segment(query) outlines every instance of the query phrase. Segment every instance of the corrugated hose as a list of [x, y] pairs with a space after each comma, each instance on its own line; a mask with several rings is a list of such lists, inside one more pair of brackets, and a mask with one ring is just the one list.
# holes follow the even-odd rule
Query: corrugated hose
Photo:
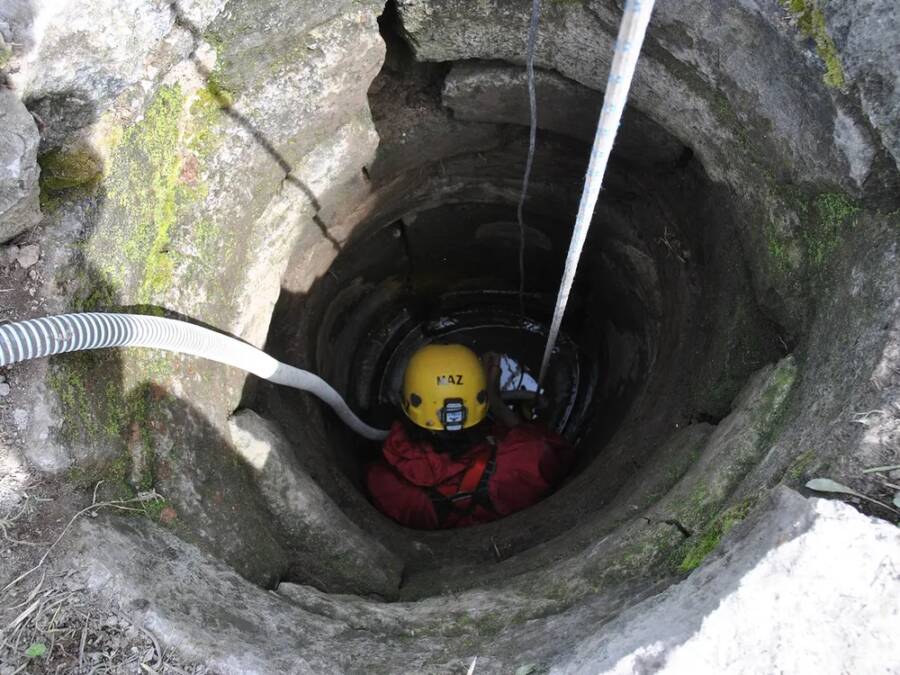
[[269, 381], [311, 393], [331, 407], [341, 420], [357, 433], [370, 440], [383, 440], [389, 432], [371, 427], [360, 419], [349, 407], [337, 391], [317, 375], [280, 362], [252, 345], [203, 327], [174, 319], [130, 314], [104, 313], [73, 313], [14, 322], [0, 325], [0, 367], [62, 353], [116, 347], [143, 347], [193, 355], [241, 369]]

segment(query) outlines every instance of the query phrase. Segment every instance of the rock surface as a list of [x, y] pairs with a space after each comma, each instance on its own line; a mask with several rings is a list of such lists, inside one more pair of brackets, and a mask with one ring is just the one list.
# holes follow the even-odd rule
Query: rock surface
[[551, 669], [551, 673], [814, 672], [894, 672], [891, 643], [899, 617], [897, 606], [900, 599], [900, 533], [888, 523], [865, 517], [846, 505], [822, 499], [807, 500], [782, 488], [747, 522], [735, 529], [718, 552], [687, 580], [628, 610]]
[[[456, 119], [493, 123], [512, 123], [526, 126], [530, 123], [525, 73], [519, 67], [463, 62], [454, 65], [445, 78], [442, 96], [443, 104], [452, 110]], [[548, 71], [538, 71], [535, 78], [536, 100], [539, 112], [538, 128], [577, 138], [588, 143], [592, 142], [596, 131], [597, 113], [602, 104], [602, 94]], [[616, 151], [638, 164], [647, 165], [671, 163], [677, 161], [684, 151], [684, 147], [636, 109], [628, 108], [625, 113], [616, 141]]]
[[[329, 596], [302, 586], [282, 585], [277, 596], [254, 587], [225, 567], [148, 522], [104, 517], [76, 523], [64, 562], [99, 596], [117, 603], [186, 658], [203, 662], [222, 673], [358, 671], [362, 659], [368, 672], [448, 672], [440, 668], [465, 668], [477, 654], [479, 672], [495, 673], [550, 666], [550, 672], [683, 672], [684, 668], [737, 672], [815, 669], [874, 673], [892, 661], [893, 627], [897, 622], [899, 534], [892, 525], [862, 516], [849, 506], [818, 499], [808, 500], [787, 489], [778, 489], [727, 536], [719, 550], [683, 582], [632, 607], [610, 623], [591, 627], [592, 599], [568, 614], [509, 624], [494, 640], [483, 633], [473, 646], [466, 636], [431, 634], [433, 621], [448, 622], [467, 610], [477, 622], [487, 599], [479, 593], [404, 605], [383, 604], [349, 596]], [[511, 653], [509, 646], [538, 636], [523, 651]], [[588, 633], [573, 646], [572, 634]], [[409, 639], [416, 638], [416, 652], [409, 651]]]
[[290, 575], [310, 585], [334, 592], [364, 595], [374, 594], [389, 598], [396, 596], [400, 584], [402, 562], [345, 516], [292, 457], [294, 451], [277, 426], [247, 409], [235, 414], [230, 420], [231, 438], [237, 450], [254, 471], [254, 477], [263, 497], [293, 544]]
[[[783, 9], [769, 2], [763, 12], [737, 4], [725, 7], [692, 0], [679, 0], [658, 6], [649, 32], [650, 38], [639, 63], [630, 95], [631, 104], [679, 138], [689, 138], [713, 177], [728, 179], [737, 190], [746, 189], [748, 161], [790, 166], [795, 178], [847, 185], [848, 161], [831, 140], [836, 107], [805, 54], [773, 32], [773, 25], [787, 17]], [[527, 14], [495, 1], [455, 0], [450, 3], [435, 3], [430, 0], [400, 0], [399, 13], [419, 59], [439, 61], [494, 58], [523, 64]], [[619, 10], [613, 2], [597, 1], [586, 3], [552, 3], [543, 13], [536, 54], [537, 64], [598, 91], [604, 88]], [[725, 147], [743, 146], [741, 155], [721, 153]], [[805, 82], [802, 91], [787, 84], [800, 77]], [[763, 48], [772, 58], [760, 60], [754, 56]], [[743, 164], [744, 176], [740, 179], [735, 169]]]
[[850, 85], [858, 90], [862, 108], [872, 125], [880, 134], [896, 165], [900, 167], [900, 65], [896, 56], [900, 48], [900, 11], [892, 0], [863, 0], [855, 2], [828, 2], [823, 8], [829, 34], [833, 36], [842, 69]]
[[38, 178], [40, 171], [37, 164], [37, 151], [39, 140], [37, 127], [32, 117], [12, 90], [0, 86], [0, 243], [8, 240], [39, 222], [40, 218]]
[[40, 247], [35, 244], [22, 246], [17, 253], [16, 260], [22, 269], [27, 269], [34, 265], [39, 261], [40, 255]]
[[23, 45], [11, 81], [31, 109], [39, 115], [44, 125], [42, 139], [44, 148], [58, 147], [76, 131], [98, 119], [126, 89], [138, 84], [146, 91], [160, 72], [166, 70], [190, 50], [193, 40], [181, 17], [190, 17], [192, 30], [201, 30], [224, 7], [224, 0], [192, 0], [188, 2], [165, 3], [154, 0], [79, 0], [67, 3], [40, 1], [25, 3], [7, 20], [7, 30], [11, 42]]

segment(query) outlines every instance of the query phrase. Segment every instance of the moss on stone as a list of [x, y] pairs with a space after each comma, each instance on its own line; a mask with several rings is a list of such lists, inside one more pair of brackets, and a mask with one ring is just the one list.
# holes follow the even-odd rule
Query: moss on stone
[[62, 438], [69, 442], [85, 441], [91, 439], [108, 441], [117, 437], [122, 426], [122, 406], [116, 391], [110, 396], [110, 387], [115, 388], [115, 384], [99, 374], [115, 377], [118, 369], [109, 367], [114, 357], [108, 352], [89, 351], [66, 355], [61, 361], [53, 360], [48, 376], [48, 384], [57, 396], [61, 407], [60, 414]]
[[99, 468], [94, 467], [72, 466], [67, 473], [67, 482], [77, 488], [91, 492], [96, 492], [99, 499], [106, 500], [122, 500], [132, 498], [137, 494], [128, 479], [129, 475], [130, 462], [128, 457], [125, 453], [121, 453]]
[[1, 34], [0, 36], [0, 73], [6, 70], [13, 58], [14, 54], [13, 45], [7, 42]]
[[106, 184], [106, 202], [103, 217], [86, 248], [89, 260], [95, 264], [108, 284], [119, 290], [125, 302], [147, 306], [159, 303], [173, 284], [186, 255], [174, 244], [179, 223], [184, 223], [194, 204], [207, 197], [208, 188], [202, 177], [202, 163], [223, 141], [217, 128], [230, 104], [230, 94], [221, 89], [205, 88], [188, 98], [177, 85], [159, 89], [147, 108], [141, 121], [125, 130], [113, 145]]
[[142, 121], [126, 130], [114, 152], [106, 186], [109, 205], [116, 222], [107, 221], [105, 228], [91, 242], [95, 259], [102, 259], [111, 255], [119, 259], [104, 270], [123, 289], [136, 270], [140, 270], [136, 301], [145, 303], [170, 280], [171, 263], [166, 254], [171, 229], [175, 221], [178, 180], [180, 175], [181, 159], [178, 149], [183, 99], [180, 87], [161, 87], [147, 109]]
[[233, 97], [231, 93], [220, 86], [211, 78], [206, 87], [197, 91], [190, 107], [191, 122], [186, 145], [201, 159], [208, 157], [220, 144], [222, 140], [221, 134], [217, 133], [218, 128], [226, 116], [226, 110], [233, 104]]
[[822, 193], [815, 198], [814, 202], [814, 206], [820, 218], [829, 224], [841, 225], [858, 213], [860, 209], [857, 203], [842, 193]]
[[211, 219], [203, 218], [195, 223], [193, 235], [199, 250], [204, 251], [208, 251], [220, 237], [222, 233], [220, 225]]
[[38, 157], [38, 162], [41, 168], [39, 183], [41, 209], [50, 214], [68, 199], [87, 197], [93, 195], [100, 184], [103, 176], [103, 161], [89, 148], [81, 147], [53, 150]]
[[102, 130], [99, 135], [95, 140], [97, 151], [107, 156], [112, 154], [122, 141], [125, 135], [125, 129], [120, 125], [110, 116], [109, 118], [102, 118], [100, 124]]
[[690, 547], [677, 568], [682, 572], [689, 572], [699, 567], [703, 561], [718, 545], [723, 537], [739, 522], [745, 518], [756, 501], [756, 498], [749, 498], [726, 510], [698, 535], [697, 539]]
[[778, 269], [782, 271], [787, 271], [791, 266], [789, 250], [787, 241], [779, 235], [777, 228], [774, 223], [768, 222], [765, 229], [767, 246], [770, 257]]
[[80, 148], [69, 150], [60, 149], [51, 151], [40, 156], [38, 162], [41, 168], [40, 183], [42, 191], [56, 192], [76, 188], [90, 188], [96, 186], [103, 174], [103, 162], [87, 148]]
[[555, 611], [562, 611], [587, 593], [598, 593], [643, 576], [664, 576], [676, 573], [684, 548], [684, 539], [674, 526], [659, 522], [654, 522], [646, 527], [641, 527], [625, 537], [624, 543], [608, 555], [598, 556], [597, 561], [586, 568], [583, 576], [584, 586], [574, 586], [565, 599], [549, 598], [560, 602]]
[[[122, 500], [133, 499], [138, 493], [129, 481], [130, 464], [127, 456], [122, 455], [109, 462], [101, 471], [91, 471], [79, 466], [74, 466], [69, 469], [66, 476], [67, 483], [75, 487], [93, 493], [96, 489], [97, 497], [106, 500]], [[136, 515], [148, 518], [155, 522], [160, 522], [163, 511], [171, 505], [163, 498], [158, 498], [143, 502], [140, 509], [122, 511], [121, 515]], [[141, 491], [148, 490], [144, 486], [140, 486]]]
[[143, 507], [145, 515], [153, 521], [156, 522], [160, 522], [161, 517], [163, 510], [167, 508], [169, 505], [167, 501], [163, 499], [155, 499], [155, 500], [144, 503]]
[[740, 118], [733, 105], [726, 95], [720, 91], [715, 91], [710, 101], [712, 110], [723, 126], [731, 132], [740, 154], [752, 162], [758, 161], [757, 154], [758, 146], [750, 141], [753, 136], [752, 131], [749, 127], [749, 122]]
[[755, 501], [754, 497], [724, 511], [719, 516], [709, 517], [719, 511], [727, 501], [733, 489], [771, 445], [780, 432], [786, 416], [786, 402], [797, 378], [798, 370], [796, 361], [790, 357], [782, 360], [770, 375], [767, 386], [760, 394], [751, 419], [757, 435], [752, 447], [738, 449], [719, 479], [713, 482], [707, 481], [700, 483], [680, 501], [674, 510], [679, 521], [690, 529], [700, 532], [686, 542], [687, 547], [678, 551], [681, 559], [674, 564], [678, 571], [685, 572], [696, 568], [734, 524], [743, 518]]
[[117, 304], [117, 289], [113, 287], [111, 283], [99, 282], [92, 280], [90, 282], [83, 284], [83, 288], [75, 294], [73, 302], [73, 310], [80, 312], [88, 312], [111, 308]]
[[676, 515], [679, 521], [690, 526], [696, 523], [704, 522], [708, 516], [710, 504], [712, 497], [705, 484], [699, 484], [683, 499], [676, 505]]
[[[167, 400], [152, 384], [145, 384], [136, 388], [123, 400], [120, 387], [110, 380], [102, 392], [96, 388], [90, 388], [84, 384], [106, 375], [106, 369], [84, 372], [69, 362], [55, 373], [65, 373], [66, 380], [61, 382], [52, 376], [51, 382], [63, 405], [63, 437], [73, 441], [82, 438], [91, 443], [97, 443], [99, 438], [106, 438], [111, 449], [110, 458], [98, 466], [74, 466], [69, 473], [70, 482], [84, 489], [92, 489], [102, 481], [101, 493], [104, 499], [125, 499], [152, 488], [156, 481], [156, 455], [154, 419], [160, 414], [159, 405]], [[92, 351], [67, 356], [88, 356]]]
[[758, 422], [767, 427], [772, 419], [778, 412], [796, 378], [798, 368], [792, 359], [786, 359], [776, 367], [769, 385], [763, 393], [761, 399], [761, 403], [757, 415]]
[[758, 439], [756, 445], [758, 451], [763, 452], [767, 451], [779, 436], [787, 418], [787, 409], [786, 402], [796, 380], [799, 370], [796, 360], [789, 356], [777, 365], [770, 385], [762, 395], [760, 404], [756, 410], [753, 423], [758, 433]]
[[841, 242], [845, 229], [851, 225], [853, 220], [860, 210], [858, 204], [842, 193], [822, 193], [813, 198], [811, 211], [813, 217], [809, 227], [804, 230], [804, 239], [809, 263], [815, 268], [820, 268], [827, 262], [833, 252]]
[[847, 228], [851, 226], [860, 210], [859, 203], [842, 192], [821, 192], [813, 196], [799, 187], [787, 184], [771, 182], [772, 191], [779, 199], [783, 206], [795, 213], [801, 224], [801, 230], [795, 234], [783, 234], [775, 223], [770, 221], [765, 224], [765, 237], [769, 256], [777, 270], [786, 272], [798, 267], [805, 258], [807, 272], [814, 273], [822, 269], [840, 244]]
[[[94, 484], [101, 479], [112, 485], [124, 481], [132, 489], [147, 489], [153, 485], [156, 459], [152, 424], [169, 398], [166, 392], [147, 380], [164, 378], [169, 373], [167, 355], [147, 350], [127, 349], [114, 351], [96, 350], [73, 353], [51, 359], [47, 382], [59, 405], [59, 437], [63, 442], [93, 448], [94, 462], [103, 465], [86, 474], [87, 482]], [[111, 288], [92, 277], [93, 282], [86, 287], [89, 294], [74, 303], [74, 309], [81, 311], [117, 306], [116, 294]]]
[[793, 483], [799, 482], [804, 475], [806, 471], [810, 466], [816, 454], [811, 450], [807, 450], [798, 456], [790, 466], [785, 475], [788, 480]]
[[166, 397], [157, 395], [158, 388], [149, 383], [144, 383], [131, 392], [127, 397], [125, 405], [126, 409], [125, 418], [128, 424], [128, 435], [129, 455], [131, 462], [131, 482], [141, 490], [148, 490], [154, 485], [157, 459], [155, 441], [154, 418], [158, 416], [158, 403]]
[[781, 0], [783, 6], [795, 17], [798, 28], [805, 37], [813, 40], [818, 54], [825, 66], [825, 73], [822, 78], [826, 85], [836, 88], [844, 87], [845, 79], [843, 71], [834, 42], [828, 34], [824, 14], [817, 0]]

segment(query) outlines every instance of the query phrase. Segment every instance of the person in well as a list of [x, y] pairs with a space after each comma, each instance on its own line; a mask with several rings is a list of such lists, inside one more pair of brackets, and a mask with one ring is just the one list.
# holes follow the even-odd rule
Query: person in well
[[411, 358], [404, 374], [402, 401], [405, 418], [394, 422], [378, 461], [368, 467], [366, 479], [369, 493], [377, 508], [400, 524], [417, 529], [455, 528], [485, 523], [526, 508], [546, 497], [564, 478], [572, 464], [574, 453], [568, 443], [556, 434], [536, 424], [524, 422], [502, 402], [499, 386], [500, 358], [494, 354], [485, 355], [485, 367], [471, 349], [457, 344], [423, 346]]

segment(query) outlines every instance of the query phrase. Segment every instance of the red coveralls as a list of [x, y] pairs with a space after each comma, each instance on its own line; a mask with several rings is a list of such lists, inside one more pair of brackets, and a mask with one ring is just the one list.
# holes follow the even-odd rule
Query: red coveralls
[[367, 485], [374, 503], [382, 512], [403, 525], [419, 529], [434, 529], [470, 526], [491, 521], [532, 505], [544, 498], [566, 474], [572, 463], [573, 453], [569, 445], [557, 435], [530, 424], [520, 425], [508, 430], [496, 427], [492, 443], [487, 438], [460, 457], [438, 452], [428, 443], [410, 441], [401, 422], [395, 422], [382, 450], [383, 458], [368, 468]]

